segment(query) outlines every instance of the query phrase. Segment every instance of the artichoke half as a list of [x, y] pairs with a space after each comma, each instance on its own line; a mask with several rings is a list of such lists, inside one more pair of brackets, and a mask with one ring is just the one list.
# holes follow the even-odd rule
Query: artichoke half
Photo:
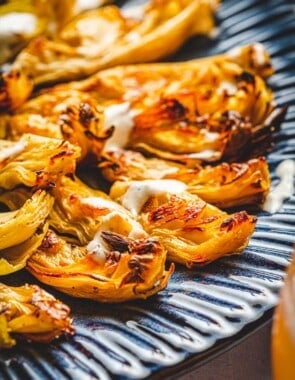
[[240, 163], [230, 163], [224, 162], [215, 166], [211, 165], [196, 165], [192, 167], [177, 163], [157, 158], [148, 158], [137, 152], [129, 150], [121, 150], [104, 153], [102, 160], [99, 165], [103, 175], [110, 182], [120, 181], [170, 179], [181, 181], [187, 185], [187, 191], [198, 196], [205, 201], [223, 209], [225, 208], [249, 205], [259, 205], [263, 203], [270, 188], [270, 178], [268, 166], [265, 158], [262, 157], [253, 159]]
[[21, 189], [15, 191], [4, 193], [0, 195], [0, 202], [13, 210], [0, 213], [0, 275], [5, 275], [24, 268], [27, 260], [30, 256], [41, 243], [45, 235], [48, 228], [46, 221], [55, 200], [49, 194], [44, 191], [38, 190], [30, 196], [27, 192], [23, 193]]
[[36, 285], [26, 285], [15, 287], [10, 286], [0, 283], [0, 348], [10, 348], [16, 344], [16, 339], [24, 339], [28, 341], [35, 341], [45, 343], [49, 342], [63, 334], [73, 334], [74, 330], [71, 324], [71, 320], [69, 317], [70, 309], [64, 304], [56, 299], [51, 295], [40, 288]]
[[256, 218], [242, 211], [230, 215], [207, 203], [196, 195], [191, 194], [186, 191], [186, 185], [178, 180], [153, 180], [122, 182], [117, 182], [112, 186], [110, 196], [119, 202], [136, 215], [147, 232], [161, 242], [168, 251], [168, 259], [185, 265], [190, 268], [194, 266], [207, 264], [223, 256], [240, 252], [247, 246], [249, 239], [255, 228]]
[[32, 40], [27, 47], [23, 49], [14, 62], [13, 68], [25, 70], [32, 75], [36, 84], [61, 81], [66, 81], [85, 77], [101, 69], [120, 64], [154, 61], [174, 52], [190, 37], [195, 34], [209, 34], [214, 25], [213, 14], [217, 6], [218, 1], [201, 0], [169, 1], [160, 1], [152, 0], [147, 4], [135, 9], [122, 11], [118, 7], [110, 5], [99, 9], [83, 12], [61, 28], [57, 37], [52, 39], [41, 37]]
[[139, 298], [145, 298], [156, 293], [165, 287], [173, 271], [173, 265], [167, 270], [165, 269], [166, 255], [166, 250], [155, 238], [149, 237], [142, 227], [127, 210], [112, 200], [105, 194], [97, 190], [93, 190], [76, 178], [63, 177], [62, 181], [53, 191], [55, 203], [49, 217], [48, 221], [51, 227], [40, 246], [27, 262], [27, 269], [41, 281], [75, 297], [88, 298], [103, 302], [119, 302]]

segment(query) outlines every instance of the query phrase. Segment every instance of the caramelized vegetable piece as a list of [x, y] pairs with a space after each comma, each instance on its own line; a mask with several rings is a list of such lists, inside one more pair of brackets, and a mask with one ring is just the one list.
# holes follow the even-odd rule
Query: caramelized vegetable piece
[[15, 187], [19, 185], [23, 185], [37, 189], [54, 187], [62, 175], [70, 175], [75, 172], [76, 164], [76, 160], [80, 154], [80, 148], [64, 140], [42, 137], [31, 134], [25, 134], [18, 142], [12, 142], [5, 140], [0, 140], [0, 187], [7, 190]]
[[48, 216], [53, 204], [53, 198], [44, 191], [38, 190], [28, 199], [25, 202], [19, 209], [0, 213], [0, 250], [8, 248], [24, 242], [28, 239], [35, 233], [39, 226], [42, 226]]
[[196, 196], [185, 191], [186, 186], [182, 182], [174, 180], [145, 180], [147, 181], [116, 182], [111, 189], [111, 197], [121, 203], [135, 214], [146, 230], [151, 236], [157, 238], [164, 245], [168, 252], [168, 259], [184, 264], [190, 268], [194, 266], [207, 264], [223, 256], [241, 252], [247, 245], [250, 237], [254, 230], [256, 218], [249, 215], [244, 211], [238, 212], [230, 215], [207, 203]]
[[28, 261], [27, 266], [31, 273], [41, 281], [73, 296], [93, 299], [104, 302], [119, 302], [131, 299], [145, 298], [156, 293], [165, 287], [173, 270], [173, 266], [167, 271], [165, 270], [166, 250], [156, 239], [150, 238], [139, 223], [135, 221], [129, 212], [100, 191], [91, 189], [76, 178], [72, 179], [64, 177], [60, 184], [53, 192], [56, 200], [53, 209], [50, 214], [49, 223], [59, 234], [49, 230], [41, 245]]
[[113, 134], [113, 125], [105, 129], [103, 123], [104, 119], [103, 108], [98, 105], [88, 94], [73, 91], [71, 92], [62, 92], [55, 94], [44, 94], [29, 101], [15, 114], [10, 117], [8, 121], [9, 128], [7, 127], [9, 139], [18, 140], [23, 134], [28, 133], [60, 139], [65, 139], [71, 143], [79, 146], [81, 151], [79, 159], [82, 159], [89, 154], [93, 154], [99, 156], [104, 146], [106, 141]]
[[152, 0], [146, 5], [142, 5], [132, 9], [124, 11], [115, 6], [107, 6], [100, 9], [83, 12], [62, 28], [57, 38], [52, 40], [42, 37], [34, 38], [24, 50], [19, 54], [14, 63], [14, 67], [25, 69], [33, 76], [36, 84], [47, 82], [71, 80], [87, 76], [100, 69], [121, 64], [153, 61], [165, 56], [174, 52], [191, 36], [198, 33], [207, 34], [213, 29], [213, 14], [218, 2], [205, 0], [183, 0], [165, 1]]
[[36, 285], [27, 285], [16, 287], [9, 286], [1, 283], [0, 286], [0, 348], [8, 348], [16, 345], [16, 340], [21, 339], [40, 342], [47, 343], [61, 336], [61, 334], [73, 334], [74, 330], [71, 324], [71, 320], [69, 317], [70, 310], [66, 305], [59, 301]]
[[265, 158], [252, 159], [242, 163], [227, 163], [225, 162], [215, 166], [208, 165], [203, 167], [199, 165], [191, 167], [156, 158], [146, 158], [141, 153], [132, 151], [114, 151], [105, 153], [101, 162], [99, 165], [105, 178], [111, 182], [120, 181], [141, 180], [174, 179], [184, 182], [187, 186], [187, 191], [198, 196], [207, 202], [221, 208], [225, 208], [249, 205], [259, 205], [263, 203], [270, 188], [270, 177], [267, 163]]
[[[66, 22], [82, 11], [103, 5], [106, 1], [101, 0], [86, 2], [82, 2], [78, 0], [65, 0], [61, 1], [55, 0], [48, 1], [32, 0], [7, 0], [0, 3], [0, 24], [4, 24], [0, 33], [0, 64], [4, 63], [15, 56], [31, 39], [41, 34], [43, 35], [52, 36], [56, 35]], [[5, 29], [4, 25], [9, 25]], [[14, 26], [10, 28], [11, 24]]]
[[74, 297], [87, 298], [102, 302], [121, 302], [134, 299], [146, 298], [158, 292], [166, 286], [174, 267], [171, 265], [169, 270], [165, 271], [166, 252], [161, 244], [153, 238], [133, 239], [111, 231], [102, 229], [97, 240], [87, 247], [73, 244], [58, 236], [52, 230], [48, 233], [39, 249], [30, 258], [27, 265], [28, 270], [43, 283], [50, 285]]
[[36, 250], [41, 244], [43, 240], [48, 229], [48, 223], [39, 226], [35, 233], [22, 243], [0, 250], [0, 275], [7, 275], [22, 269], [26, 266], [26, 263], [29, 258]]
[[19, 107], [28, 99], [32, 92], [33, 88], [33, 82], [31, 78], [23, 71], [13, 70], [7, 73], [0, 73], [0, 112], [6, 111], [4, 112], [12, 111]]

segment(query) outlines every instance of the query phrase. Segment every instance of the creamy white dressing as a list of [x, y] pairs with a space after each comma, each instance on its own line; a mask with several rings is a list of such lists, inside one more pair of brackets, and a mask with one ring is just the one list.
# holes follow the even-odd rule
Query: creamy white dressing
[[100, 7], [103, 3], [103, 1], [101, 0], [76, 0], [75, 5], [75, 13], [80, 13], [80, 12], [88, 10], [93, 9]]
[[127, 211], [121, 206], [114, 202], [99, 198], [93, 197], [84, 198], [84, 201], [95, 206], [101, 207], [102, 205], [113, 207], [112, 211], [106, 215], [101, 217], [101, 223], [93, 239], [88, 243], [87, 248], [87, 252], [92, 255], [93, 260], [102, 265], [105, 263], [107, 253], [109, 249], [104, 240], [101, 236], [101, 231], [113, 231], [113, 224], [118, 225], [121, 221], [123, 225], [124, 224], [128, 223], [130, 231], [129, 230], [128, 237], [132, 239], [138, 239], [145, 238], [147, 235], [140, 224], [129, 216]]
[[19, 141], [12, 145], [1, 150], [0, 153], [0, 162], [6, 160], [15, 156], [23, 152], [25, 149], [27, 145], [27, 142], [24, 140], [19, 140]]
[[199, 132], [205, 137], [206, 140], [210, 142], [214, 142], [218, 140], [220, 136], [220, 134], [216, 132], [210, 132], [205, 129], [203, 129]]
[[105, 119], [103, 128], [106, 129], [111, 128], [109, 127], [114, 126], [115, 128], [113, 135], [108, 139], [104, 147], [104, 151], [117, 150], [123, 148], [127, 144], [129, 137], [131, 131], [134, 126], [133, 115], [133, 111], [130, 107], [130, 103], [128, 102], [112, 105], [106, 108], [104, 113]]
[[220, 92], [227, 91], [225, 92], [229, 95], [233, 95], [236, 94], [237, 90], [237, 87], [235, 83], [228, 81], [224, 81], [222, 82], [221, 82], [219, 87], [218, 88], [218, 92]]
[[161, 179], [159, 180], [150, 180], [136, 181], [132, 182], [126, 193], [124, 195], [121, 200], [122, 205], [129, 210], [130, 210], [133, 215], [138, 215], [142, 208], [149, 198], [153, 196], [167, 193], [174, 194], [178, 194], [186, 190], [186, 186], [183, 182], [175, 180], [166, 179]]
[[256, 43], [254, 44], [253, 45], [253, 49], [255, 53], [255, 57], [256, 63], [260, 66], [262, 66], [266, 64], [265, 49], [261, 43]]
[[19, 35], [30, 35], [34, 33], [36, 29], [37, 24], [37, 20], [36, 16], [30, 13], [20, 12], [10, 12], [10, 13], [0, 16], [0, 40], [5, 39], [13, 39]]
[[188, 154], [189, 158], [195, 159], [206, 160], [216, 159], [220, 158], [220, 152], [210, 149], [206, 149], [197, 153]]
[[130, 18], [141, 21], [144, 17], [144, 13], [145, 7], [143, 6], [132, 6], [134, 7], [130, 7], [122, 9], [121, 12], [125, 18]]
[[92, 196], [92, 197], [81, 198], [81, 203], [97, 209], [104, 209], [113, 210], [118, 209], [119, 205], [117, 204], [113, 201], [99, 197], [97, 197]]
[[276, 169], [276, 173], [280, 180], [279, 184], [269, 193], [264, 204], [262, 208], [270, 213], [274, 213], [278, 211], [281, 207], [284, 200], [292, 196], [294, 192], [294, 184], [293, 186], [295, 171], [295, 160], [285, 160], [280, 163]]
[[127, 41], [135, 43], [141, 40], [142, 37], [140, 33], [134, 31], [132, 32], [131, 32], [126, 35], [126, 39]]

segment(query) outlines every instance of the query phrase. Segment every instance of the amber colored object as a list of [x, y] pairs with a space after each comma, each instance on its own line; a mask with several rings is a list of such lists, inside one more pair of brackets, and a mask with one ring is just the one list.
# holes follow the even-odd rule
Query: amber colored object
[[272, 333], [272, 352], [273, 374], [273, 380], [287, 380], [295, 378], [295, 255], [288, 269], [284, 285], [281, 291], [279, 303], [275, 311]]

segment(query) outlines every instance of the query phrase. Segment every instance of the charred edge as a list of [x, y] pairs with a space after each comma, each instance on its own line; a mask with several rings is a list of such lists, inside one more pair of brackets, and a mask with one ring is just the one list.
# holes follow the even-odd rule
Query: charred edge
[[122, 253], [125, 252], [129, 252], [129, 242], [126, 238], [119, 234], [107, 231], [101, 231], [101, 236], [106, 243], [108, 244], [111, 249]]
[[182, 105], [184, 104], [180, 103], [177, 99], [170, 99], [166, 100], [167, 99], [163, 100], [161, 105], [170, 118], [174, 120], [175, 119], [179, 119], [184, 117], [186, 113], [186, 108]]
[[89, 104], [85, 103], [81, 103], [79, 107], [79, 121], [83, 124], [88, 124], [93, 120], [95, 120], [95, 116], [94, 113]]
[[58, 245], [58, 239], [55, 233], [54, 232], [49, 230], [46, 234], [40, 246], [41, 250], [50, 250], [54, 248]]
[[236, 77], [237, 82], [245, 82], [249, 84], [254, 85], [255, 83], [255, 76], [252, 74], [246, 71], [245, 71]]

